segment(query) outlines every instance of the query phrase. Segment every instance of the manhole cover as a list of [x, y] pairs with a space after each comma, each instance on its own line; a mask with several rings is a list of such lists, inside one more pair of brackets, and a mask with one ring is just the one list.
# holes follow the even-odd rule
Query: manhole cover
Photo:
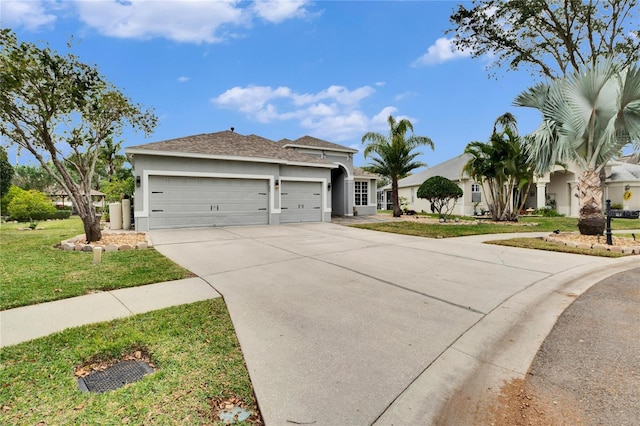
[[78, 378], [78, 385], [83, 392], [87, 392], [102, 393], [120, 388], [126, 384], [140, 380], [144, 375], [154, 372], [149, 364], [143, 361], [127, 360], [113, 365], [101, 371], [96, 371], [84, 377]]

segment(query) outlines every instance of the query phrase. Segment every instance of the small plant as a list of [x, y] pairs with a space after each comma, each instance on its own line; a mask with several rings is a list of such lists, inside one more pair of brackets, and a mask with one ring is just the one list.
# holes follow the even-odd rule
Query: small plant
[[31, 230], [35, 230], [37, 228], [38, 224], [38, 222], [31, 219], [30, 222], [29, 227]]
[[611, 205], [611, 209], [622, 210], [624, 207], [622, 203], [612, 203]]
[[553, 208], [548, 207], [544, 207], [542, 208], [537, 209], [532, 213], [535, 215], [546, 217], [564, 217], [564, 214], [560, 214], [558, 211]]
[[422, 183], [417, 192], [417, 196], [430, 202], [434, 213], [437, 213], [442, 222], [449, 219], [458, 199], [463, 196], [463, 191], [457, 184], [446, 178], [441, 176], [433, 176]]

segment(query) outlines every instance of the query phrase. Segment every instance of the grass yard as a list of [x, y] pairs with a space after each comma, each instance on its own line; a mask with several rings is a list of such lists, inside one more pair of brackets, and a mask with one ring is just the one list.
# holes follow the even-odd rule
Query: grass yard
[[[550, 232], [557, 230], [564, 232], [570, 232], [577, 231], [577, 219], [564, 217], [521, 217], [518, 223], [510, 224], [497, 224], [490, 222], [471, 223], [467, 224], [463, 221], [457, 224], [437, 224], [420, 222], [420, 219], [411, 220], [361, 224], [351, 225], [360, 228], [409, 235], [433, 238], [444, 238], [475, 235], [522, 232]], [[640, 229], [640, 219], [629, 220], [625, 219], [613, 219], [612, 224], [613, 230]]]
[[39, 226], [43, 230], [27, 231], [18, 230], [26, 225], [6, 224], [0, 225], [0, 239], [1, 243], [0, 256], [0, 310], [82, 295], [95, 291], [116, 289], [185, 278], [193, 275], [189, 271], [177, 265], [153, 249], [138, 250], [104, 253], [100, 265], [92, 265], [92, 254], [86, 252], [64, 251], [54, 247], [63, 240], [84, 233], [80, 218], [73, 217], [66, 220], [40, 222]]
[[[244, 402], [246, 408], [256, 413], [257, 409], [251, 385], [240, 348], [223, 299], [214, 299], [98, 324], [69, 329], [43, 338], [4, 348], [0, 352], [0, 424], [60, 425], [64, 424], [137, 425], [167, 424], [210, 425], [217, 420], [212, 411], [213, 401], [235, 397]], [[157, 371], [140, 380], [113, 391], [100, 394], [80, 392], [74, 377], [74, 369], [92, 362], [119, 360], [121, 356], [136, 350], [141, 350], [148, 354]]]

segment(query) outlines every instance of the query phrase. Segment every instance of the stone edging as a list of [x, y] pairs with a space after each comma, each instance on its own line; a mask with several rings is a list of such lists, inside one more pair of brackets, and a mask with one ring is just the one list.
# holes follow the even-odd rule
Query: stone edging
[[[63, 251], [75, 251], [92, 252], [94, 248], [98, 247], [102, 248], [102, 252], [111, 252], [132, 250], [137, 249], [139, 250], [149, 248], [153, 246], [151, 242], [145, 234], [145, 242], [138, 242], [133, 246], [129, 244], [94, 244], [96, 243], [89, 244], [85, 243], [85, 234], [82, 234], [70, 239], [62, 241], [60, 247]], [[135, 233], [141, 233], [140, 231]]]
[[569, 247], [588, 249], [602, 250], [621, 253], [626, 254], [640, 254], [640, 246], [623, 246], [609, 245], [601, 243], [590, 244], [588, 243], [579, 243], [572, 241], [565, 241], [561, 239], [557, 239], [552, 236], [554, 235], [543, 236], [543, 240], [549, 242], [562, 245]]

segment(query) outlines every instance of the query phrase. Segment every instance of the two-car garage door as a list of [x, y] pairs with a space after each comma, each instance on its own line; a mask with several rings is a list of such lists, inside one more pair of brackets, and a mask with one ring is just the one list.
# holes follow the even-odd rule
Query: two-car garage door
[[149, 213], [150, 229], [201, 227], [240, 225], [260, 225], [269, 223], [269, 211], [268, 180], [188, 177], [168, 176], [149, 176]]
[[[258, 225], [269, 224], [269, 181], [265, 179], [246, 179], [172, 176], [153, 176], [149, 177], [149, 229], [205, 227], [239, 225]], [[322, 208], [322, 183], [316, 182], [282, 180], [280, 191], [281, 208], [280, 223], [311, 222], [321, 222], [323, 217]]]

